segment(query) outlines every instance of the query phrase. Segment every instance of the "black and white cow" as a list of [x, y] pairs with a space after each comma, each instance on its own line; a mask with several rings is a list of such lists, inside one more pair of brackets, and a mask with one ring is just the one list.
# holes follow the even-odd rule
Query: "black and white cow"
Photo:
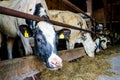
[[[112, 44], [111, 43], [109, 36], [108, 37], [105, 30], [104, 32], [104, 28], [103, 24], [99, 23], [97, 23], [94, 27], [90, 27], [93, 28], [90, 30], [93, 30], [95, 32], [100, 33], [95, 35], [94, 34], [93, 38], [96, 45], [95, 52], [96, 53], [101, 51], [102, 50], [106, 49], [108, 46], [108, 44]], [[88, 17], [80, 13], [78, 15], [81, 17], [87, 22], [87, 21], [90, 22], [90, 19], [88, 18], [86, 18]], [[100, 35], [100, 34], [104, 34], [105, 35]], [[89, 26], [89, 25], [88, 24], [88, 26]]]
[[[95, 42], [93, 41], [90, 33], [81, 31], [79, 30], [69, 29], [71, 30], [71, 34], [68, 40], [66, 46], [67, 44], [67, 49], [73, 49], [75, 47], [75, 43], [82, 43], [85, 50], [88, 55], [88, 56], [93, 57], [95, 56], [95, 53], [94, 53], [96, 46]], [[56, 21], [71, 25], [76, 26], [76, 27], [88, 30], [88, 27], [85, 20], [83, 18], [76, 14], [72, 12], [68, 11], [53, 10], [50, 10], [48, 11], [51, 19]], [[54, 25], [56, 26], [54, 26], [55, 30], [59, 30], [63, 28], [64, 27], [58, 26]]]
[[109, 46], [107, 45], [112, 43], [111, 42], [109, 38], [109, 37], [103, 35], [99, 35], [95, 40], [96, 45], [96, 49], [95, 52], [99, 52], [100, 50], [104, 50]]
[[[32, 49], [29, 43], [29, 39], [24, 37], [19, 28], [19, 26], [30, 26], [31, 30], [32, 30], [35, 44], [35, 54], [43, 61], [44, 61], [47, 67], [54, 70], [58, 69], [62, 67], [62, 60], [58, 55], [58, 53], [56, 47], [57, 38], [58, 34], [56, 34], [52, 24], [50, 22], [40, 21], [38, 22], [24, 19], [8, 16], [4, 15], [0, 15], [0, 31], [7, 35], [10, 38], [16, 38], [14, 37], [18, 36], [20, 37], [22, 42], [25, 49], [26, 56], [28, 53], [32, 53]], [[11, 0], [7, 1], [2, 1], [0, 2], [0, 6], [6, 7], [9, 8], [20, 11], [34, 15], [36, 15], [40, 17], [44, 17], [48, 18], [45, 10], [42, 6], [41, 4], [41, 0]], [[12, 53], [12, 44], [9, 45], [10, 49], [8, 50], [11, 50]]]

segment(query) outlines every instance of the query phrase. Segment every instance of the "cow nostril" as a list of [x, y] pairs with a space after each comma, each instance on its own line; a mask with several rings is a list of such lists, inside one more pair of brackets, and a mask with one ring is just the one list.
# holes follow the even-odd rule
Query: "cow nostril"
[[53, 60], [52, 62], [51, 60], [51, 64], [54, 64]]
[[59, 63], [57, 62], [51, 61], [51, 64], [55, 65]]
[[55, 66], [53, 67], [57, 67], [61, 68], [62, 67], [62, 63], [58, 62], [51, 61], [51, 65]]

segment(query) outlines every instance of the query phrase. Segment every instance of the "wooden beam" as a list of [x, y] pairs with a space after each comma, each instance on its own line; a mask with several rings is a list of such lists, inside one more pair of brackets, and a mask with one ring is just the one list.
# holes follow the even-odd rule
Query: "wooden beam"
[[89, 16], [93, 15], [92, 14], [92, 0], [88, 0], [86, 1], [87, 5], [87, 12], [91, 13], [90, 14]]
[[84, 49], [82, 48], [74, 48], [76, 49], [68, 50], [59, 51], [59, 53], [61, 57], [64, 61], [70, 61], [78, 58], [84, 55], [85, 55]]
[[107, 12], [108, 14], [107, 10], [108, 12], [107, 7], [108, 7], [107, 4], [107, 0], [101, 0], [103, 1], [104, 9], [104, 19], [105, 17], [104, 22], [104, 27], [108, 26], [107, 25], [107, 14], [108, 16]]
[[[36, 56], [28, 56], [26, 57], [18, 58], [10, 60], [2, 61], [0, 63], [0, 79], [5, 80], [25, 80], [23, 79], [27, 80], [27, 78], [33, 78], [30, 76], [33, 76], [39, 73], [44, 69], [46, 68], [43, 62], [39, 60]], [[86, 55], [84, 53], [84, 49], [82, 48], [76, 48], [72, 50], [69, 50], [59, 51], [60, 56], [63, 60], [64, 61], [68, 61], [84, 56], [82, 55]]]
[[[88, 16], [92, 16], [92, 0], [88, 0], [86, 1], [87, 7], [87, 13], [90, 15]], [[91, 21], [87, 21], [87, 23], [90, 31], [93, 27], [92, 24], [92, 22]]]

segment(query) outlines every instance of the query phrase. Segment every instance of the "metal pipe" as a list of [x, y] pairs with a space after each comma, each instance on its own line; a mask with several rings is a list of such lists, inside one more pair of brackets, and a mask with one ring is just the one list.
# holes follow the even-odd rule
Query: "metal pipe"
[[63, 0], [64, 3], [78, 12], [83, 14], [89, 18], [93, 21], [95, 21], [95, 19], [88, 15], [82, 10], [73, 4], [71, 2], [67, 0]]
[[0, 14], [3, 14], [16, 17], [22, 18], [29, 19], [37, 21], [48, 21], [55, 25], [61, 26], [66, 28], [77, 29], [75, 30], [80, 30], [94, 34], [96, 34], [92, 31], [87, 30], [80, 28], [79, 28], [75, 26], [73, 26], [59, 22], [48, 19], [38, 17], [40, 16], [36, 16], [29, 14], [25, 13], [11, 9], [10, 9], [3, 7], [0, 6]]

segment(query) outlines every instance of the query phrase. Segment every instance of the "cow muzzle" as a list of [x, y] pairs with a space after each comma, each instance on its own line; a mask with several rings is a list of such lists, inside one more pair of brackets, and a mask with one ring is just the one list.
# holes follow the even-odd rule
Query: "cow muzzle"
[[61, 68], [62, 68], [63, 65], [62, 60], [59, 56], [55, 55], [53, 56], [52, 56], [48, 59], [49, 69], [52, 70], [57, 70]]

